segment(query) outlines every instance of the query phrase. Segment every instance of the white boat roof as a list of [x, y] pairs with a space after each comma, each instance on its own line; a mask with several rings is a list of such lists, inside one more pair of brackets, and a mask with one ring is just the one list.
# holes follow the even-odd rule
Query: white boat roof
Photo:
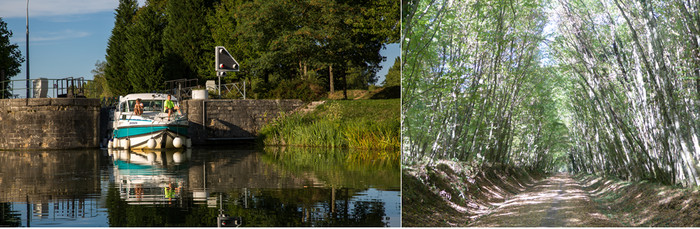
[[[134, 94], [129, 94], [125, 96], [120, 96], [120, 102], [130, 100], [137, 100], [135, 99], [140, 98], [143, 100], [150, 100], [154, 99], [159, 100], [163, 100], [167, 99], [167, 94], [157, 93], [136, 93]], [[177, 101], [177, 99], [175, 96], [171, 96], [171, 100], [173, 101]]]

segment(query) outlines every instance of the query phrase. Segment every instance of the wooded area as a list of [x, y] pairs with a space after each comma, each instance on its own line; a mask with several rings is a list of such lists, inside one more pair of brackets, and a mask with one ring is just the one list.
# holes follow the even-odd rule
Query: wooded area
[[689, 0], [648, 1], [624, 0], [520, 0], [455, 1], [404, 1], [403, 40], [403, 121], [404, 164], [447, 159], [487, 164], [500, 163], [543, 171], [565, 170], [614, 176], [630, 180], [648, 180], [666, 184], [699, 185], [700, 151], [698, 136], [700, 105], [700, 17], [697, 3]]
[[252, 98], [295, 98], [310, 92], [316, 93], [336, 89], [364, 89], [377, 82], [377, 76], [383, 57], [378, 52], [388, 44], [399, 42], [399, 2], [392, 0], [368, 1], [339, 1], [333, 0], [309, 1], [253, 0], [148, 0], [140, 8], [135, 0], [121, 0], [115, 14], [115, 25], [108, 44], [105, 71], [105, 76], [113, 93], [120, 94], [161, 90], [165, 88], [165, 80], [186, 78], [203, 80], [216, 79], [213, 50], [215, 46], [225, 46], [235, 57], [241, 65], [241, 71], [227, 74], [225, 81], [248, 81]]

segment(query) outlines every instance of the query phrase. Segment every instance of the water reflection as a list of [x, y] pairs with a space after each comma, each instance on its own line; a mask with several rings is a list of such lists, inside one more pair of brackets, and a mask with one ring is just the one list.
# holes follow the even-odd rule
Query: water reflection
[[116, 186], [118, 188], [120, 197], [129, 204], [155, 204], [168, 203], [179, 200], [186, 186], [187, 178], [187, 167], [184, 163], [191, 154], [191, 150], [187, 150], [185, 154], [181, 151], [143, 151], [113, 150], [109, 149], [108, 153], [113, 160], [113, 168]]
[[102, 186], [101, 169], [106, 161], [102, 160], [106, 158], [96, 150], [86, 150], [84, 151], [49, 152], [26, 151], [22, 152], [14, 152], [4, 151], [0, 152], [0, 195], [1, 225], [14, 226], [50, 226], [62, 221], [66, 222], [77, 221], [97, 226], [107, 226], [106, 219], [106, 213], [98, 206], [105, 206], [100, 201]]
[[10, 152], [0, 152], [0, 163], [7, 166], [0, 167], [0, 225], [18, 226], [215, 226], [219, 212], [243, 218], [243, 226], [398, 226], [400, 218], [399, 168], [380, 161], [356, 162], [357, 152], [291, 148], [281, 149], [267, 149], [262, 152], [251, 149], [208, 148], [183, 151], [150, 152], [122, 151]]

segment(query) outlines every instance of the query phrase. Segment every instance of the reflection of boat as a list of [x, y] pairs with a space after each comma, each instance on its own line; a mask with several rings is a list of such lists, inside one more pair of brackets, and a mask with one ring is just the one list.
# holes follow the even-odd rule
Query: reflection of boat
[[[139, 149], [155, 149], [191, 147], [191, 141], [188, 135], [189, 122], [185, 115], [177, 115], [177, 112], [173, 112], [170, 117], [163, 110], [167, 95], [163, 94], [149, 93], [141, 93], [139, 94], [131, 94], [124, 96], [120, 96], [119, 104], [114, 113], [113, 132], [113, 142], [109, 145], [116, 148]], [[141, 103], [144, 105], [142, 114], [136, 115], [133, 109], [137, 99], [141, 99]], [[177, 107], [178, 105], [177, 98], [171, 98]]]
[[169, 203], [182, 197], [187, 181], [187, 176], [178, 170], [180, 164], [188, 160], [191, 154], [189, 151], [185, 153], [180, 151], [164, 152], [145, 152], [125, 150], [109, 150], [108, 152], [113, 159], [115, 180], [118, 185], [121, 198], [130, 204], [162, 204]]
[[188, 160], [191, 156], [191, 149], [183, 150], [163, 151], [135, 151], [120, 149], [109, 149], [108, 153], [115, 161], [119, 161], [138, 165], [151, 166], [161, 166], [166, 167], [170, 165], [178, 165]]

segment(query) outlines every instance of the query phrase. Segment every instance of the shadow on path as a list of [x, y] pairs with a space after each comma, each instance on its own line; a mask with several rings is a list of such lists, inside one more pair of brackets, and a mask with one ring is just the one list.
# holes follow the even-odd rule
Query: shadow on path
[[595, 204], [577, 182], [566, 174], [559, 174], [542, 180], [541, 180], [532, 187], [502, 203], [488, 215], [469, 225], [469, 226], [486, 227], [500, 227], [507, 226], [530, 227], [540, 226], [545, 227], [568, 227], [575, 226], [579, 227], [584, 226], [607, 227], [622, 226], [622, 225], [609, 219], [598, 211]]

